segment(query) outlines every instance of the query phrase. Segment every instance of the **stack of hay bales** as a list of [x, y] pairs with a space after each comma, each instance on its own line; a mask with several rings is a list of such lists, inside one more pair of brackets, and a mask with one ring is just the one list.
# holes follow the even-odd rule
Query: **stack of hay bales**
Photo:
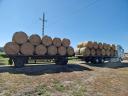
[[112, 45], [104, 43], [99, 42], [95, 42], [90, 41], [86, 42], [82, 42], [78, 44], [76, 49], [75, 50], [75, 55], [90, 56], [115, 56], [116, 47], [113, 43]]
[[12, 42], [9, 42], [5, 44], [4, 49], [6, 54], [9, 55], [27, 55], [25, 56], [34, 55], [46, 55], [53, 56], [57, 55], [64, 56], [72, 56], [74, 55], [74, 51], [73, 47], [70, 46], [70, 40], [65, 38], [61, 40], [60, 38], [53, 38], [53, 39], [49, 36], [43, 36], [42, 39], [39, 35], [35, 34], [32, 34], [30, 37], [24, 32], [21, 31], [19, 32], [14, 33], [13, 37], [12, 38]]

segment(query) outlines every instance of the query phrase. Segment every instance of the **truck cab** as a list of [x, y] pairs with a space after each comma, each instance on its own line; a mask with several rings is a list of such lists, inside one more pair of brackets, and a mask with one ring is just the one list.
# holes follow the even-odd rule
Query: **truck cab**
[[117, 45], [116, 47], [116, 51], [115, 58], [111, 58], [110, 61], [111, 62], [121, 62], [123, 60], [124, 56], [124, 50], [121, 45]]
[[122, 46], [118, 45], [116, 47], [116, 51], [117, 51], [116, 55], [119, 59], [123, 60], [124, 56], [124, 48], [123, 50]]

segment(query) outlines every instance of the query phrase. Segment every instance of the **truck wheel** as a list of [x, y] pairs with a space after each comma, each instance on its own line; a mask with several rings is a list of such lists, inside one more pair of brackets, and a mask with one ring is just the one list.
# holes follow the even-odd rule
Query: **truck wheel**
[[104, 63], [104, 59], [100, 58], [102, 59], [99, 59], [99, 63]]
[[95, 60], [95, 63], [99, 63], [99, 59], [97, 57]]

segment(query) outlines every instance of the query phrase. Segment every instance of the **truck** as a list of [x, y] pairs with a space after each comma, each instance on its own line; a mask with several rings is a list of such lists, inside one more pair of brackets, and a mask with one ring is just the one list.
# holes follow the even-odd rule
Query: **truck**
[[124, 50], [121, 45], [116, 45], [116, 49], [115, 54], [114, 56], [96, 56], [98, 55], [92, 56], [88, 56], [78, 55], [74, 55], [83, 61], [87, 62], [88, 63], [99, 63], [112, 62], [121, 62], [123, 60], [124, 56]]

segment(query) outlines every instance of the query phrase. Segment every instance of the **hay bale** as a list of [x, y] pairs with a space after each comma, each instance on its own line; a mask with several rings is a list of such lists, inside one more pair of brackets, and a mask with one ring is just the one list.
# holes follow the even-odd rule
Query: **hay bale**
[[91, 49], [90, 51], [90, 55], [93, 56], [97, 55], [96, 54], [96, 53], [95, 49]]
[[99, 50], [100, 49], [103, 49], [103, 44], [100, 42], [98, 45]]
[[90, 49], [86, 47], [82, 47], [84, 48], [80, 48], [80, 55], [87, 56], [91, 55], [90, 54]]
[[32, 34], [29, 38], [29, 42], [33, 45], [39, 45], [41, 43], [41, 39], [39, 35], [35, 34]]
[[70, 46], [67, 48], [67, 55], [69, 56], [73, 56], [75, 52], [74, 53], [74, 48]]
[[62, 56], [66, 55], [66, 48], [64, 46], [60, 46], [58, 49], [58, 54]]
[[107, 46], [107, 50], [110, 50], [111, 49], [111, 45], [109, 44], [105, 45]]
[[116, 45], [112, 44], [111, 47], [112, 50], [116, 50]]
[[111, 54], [109, 49], [107, 49], [106, 52], [106, 56], [110, 56]]
[[75, 51], [75, 55], [80, 55], [80, 48], [76, 48]]
[[27, 42], [28, 41], [28, 37], [26, 33], [21, 31], [17, 32], [15, 32], [12, 38], [12, 41], [17, 43], [18, 44], [22, 44]]
[[19, 45], [14, 42], [9, 42], [5, 44], [4, 49], [4, 50], [7, 55], [17, 55], [19, 53], [19, 49], [20, 49]]
[[57, 54], [57, 47], [53, 45], [52, 45], [48, 47], [48, 55], [53, 56]]
[[49, 36], [44, 36], [42, 39], [42, 44], [46, 45], [44, 46], [48, 46], [52, 45], [52, 38]]
[[93, 47], [94, 49], [98, 49], [98, 43], [97, 42], [93, 42]]
[[69, 47], [70, 44], [70, 40], [65, 38], [62, 40], [62, 45], [65, 47]]
[[35, 54], [40, 55], [45, 55], [47, 52], [47, 48], [43, 45], [38, 45], [35, 49]]
[[23, 55], [33, 55], [34, 51], [34, 47], [31, 43], [27, 42], [28, 43], [25, 43], [21, 46], [20, 51]]
[[57, 46], [55, 47], [60, 47], [61, 45], [61, 39], [59, 38], [54, 38], [53, 41], [53, 45]]
[[82, 48], [83, 46], [83, 42], [82, 42], [78, 44], [77, 47], [78, 48]]
[[103, 55], [102, 54], [101, 49], [97, 49], [96, 51], [96, 55], [99, 56]]
[[103, 57], [104, 55], [105, 57], [106, 53], [105, 49], [102, 49], [101, 51]]
[[103, 43], [103, 47], [106, 51], [108, 47], [106, 43]]
[[88, 41], [87, 43], [87, 47], [91, 49], [92, 47], [93, 49], [93, 42], [92, 41]]
[[110, 51], [110, 56], [115, 56], [115, 53], [116, 51], [112, 49]]

